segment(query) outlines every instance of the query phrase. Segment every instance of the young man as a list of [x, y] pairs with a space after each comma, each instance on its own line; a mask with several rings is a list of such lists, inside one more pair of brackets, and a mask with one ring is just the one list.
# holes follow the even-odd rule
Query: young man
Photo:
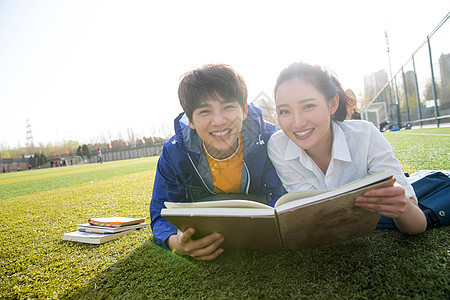
[[227, 65], [207, 65], [199, 69], [186, 73], [180, 83], [178, 93], [183, 112], [175, 120], [175, 135], [164, 146], [157, 168], [150, 207], [151, 225], [155, 242], [163, 248], [170, 249], [181, 255], [188, 255], [200, 260], [212, 260], [224, 251], [219, 247], [224, 238], [218, 232], [196, 240], [191, 239], [196, 229], [190, 228], [183, 233], [161, 216], [161, 209], [165, 207], [164, 201], [181, 202], [192, 202], [219, 199], [227, 196], [226, 194], [240, 194], [241, 199], [246, 197], [272, 206], [285, 191], [267, 155], [267, 143], [269, 138], [276, 130], [275, 126], [264, 122], [260, 109], [252, 105], [247, 106], [247, 88], [243, 78]]

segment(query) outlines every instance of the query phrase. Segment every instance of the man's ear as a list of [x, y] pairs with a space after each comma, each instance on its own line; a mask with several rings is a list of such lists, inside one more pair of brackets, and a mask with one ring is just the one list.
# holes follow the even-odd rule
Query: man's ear
[[188, 119], [189, 121], [189, 125], [191, 128], [191, 129], [195, 130], [196, 129], [194, 125], [191, 121], [192, 120]]
[[243, 120], [245, 120], [247, 116], [248, 112], [248, 104], [246, 101], [245, 106], [245, 110], [243, 107]]
[[331, 100], [329, 106], [330, 111], [330, 115], [333, 115], [337, 110], [339, 106], [339, 96], [336, 92], [336, 94]]

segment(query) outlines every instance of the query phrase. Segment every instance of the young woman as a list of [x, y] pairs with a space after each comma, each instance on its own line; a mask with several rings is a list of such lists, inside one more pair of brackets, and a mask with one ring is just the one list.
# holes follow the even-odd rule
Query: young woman
[[408, 234], [420, 234], [426, 229], [426, 219], [419, 207], [412, 186], [407, 182], [398, 160], [394, 157], [392, 148], [379, 131], [369, 122], [357, 120], [346, 121], [348, 99], [337, 79], [319, 66], [302, 63], [294, 63], [280, 73], [274, 91], [278, 121], [282, 130], [272, 135], [268, 145], [268, 154], [284, 186], [288, 192], [302, 190], [331, 190], [386, 169], [391, 169], [397, 182], [394, 186], [376, 189], [366, 192], [363, 196], [356, 199], [356, 206], [372, 211], [393, 219], [400, 230]]

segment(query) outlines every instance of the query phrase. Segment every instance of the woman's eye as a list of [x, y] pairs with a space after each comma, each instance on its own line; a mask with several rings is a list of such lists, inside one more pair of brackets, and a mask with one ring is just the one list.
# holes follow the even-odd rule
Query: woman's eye
[[304, 106], [304, 109], [309, 109], [314, 107], [316, 105], [312, 104], [308, 104]]
[[199, 114], [202, 115], [209, 113], [209, 110], [203, 110], [199, 111]]
[[279, 115], [283, 115], [289, 113], [289, 111], [287, 110], [279, 110], [278, 113]]

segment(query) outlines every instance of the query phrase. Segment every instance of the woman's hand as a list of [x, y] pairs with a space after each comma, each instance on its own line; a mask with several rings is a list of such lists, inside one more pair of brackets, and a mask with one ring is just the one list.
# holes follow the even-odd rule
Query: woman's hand
[[393, 219], [400, 231], [409, 234], [419, 234], [425, 231], [427, 226], [426, 218], [422, 211], [418, 206], [415, 200], [406, 198], [404, 188], [398, 185], [396, 185], [389, 187], [384, 187], [368, 191], [356, 199], [355, 206], [368, 210]]
[[403, 187], [399, 186], [392, 186], [390, 187], [384, 187], [368, 191], [369, 192], [364, 193], [362, 197], [358, 197], [356, 200], [356, 206], [363, 208], [370, 211], [375, 212], [387, 217], [392, 218], [397, 218], [404, 213], [408, 200], [405, 195], [405, 191]]
[[219, 256], [223, 251], [223, 249], [217, 247], [225, 240], [220, 233], [214, 233], [197, 240], [193, 240], [192, 237], [195, 232], [195, 228], [190, 228], [183, 232], [182, 233], [179, 229], [177, 234], [169, 237], [168, 241], [168, 245], [172, 250], [178, 254], [185, 256], [186, 255], [190, 256], [197, 260], [212, 260]]

